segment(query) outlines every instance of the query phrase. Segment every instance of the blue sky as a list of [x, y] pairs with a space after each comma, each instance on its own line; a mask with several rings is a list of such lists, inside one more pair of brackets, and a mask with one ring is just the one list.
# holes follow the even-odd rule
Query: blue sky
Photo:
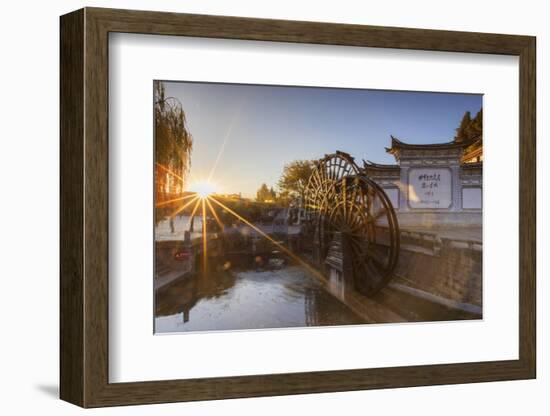
[[275, 187], [285, 163], [298, 159], [317, 159], [336, 150], [348, 152], [358, 160], [365, 159], [380, 163], [395, 163], [394, 157], [385, 152], [385, 147], [390, 147], [390, 134], [410, 143], [434, 143], [451, 141], [465, 111], [470, 111], [474, 115], [482, 106], [482, 95], [468, 94], [297, 87], [207, 83], [165, 82], [166, 94], [179, 99], [186, 114], [189, 129], [194, 138], [191, 172], [191, 181], [207, 180], [215, 165], [211, 179], [217, 186], [219, 193], [240, 193], [247, 197], [253, 197], [262, 182]]

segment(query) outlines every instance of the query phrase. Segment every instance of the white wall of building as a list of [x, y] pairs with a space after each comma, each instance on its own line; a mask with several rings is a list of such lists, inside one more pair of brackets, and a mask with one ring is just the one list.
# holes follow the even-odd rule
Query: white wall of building
[[463, 187], [462, 192], [462, 209], [482, 209], [482, 187]]

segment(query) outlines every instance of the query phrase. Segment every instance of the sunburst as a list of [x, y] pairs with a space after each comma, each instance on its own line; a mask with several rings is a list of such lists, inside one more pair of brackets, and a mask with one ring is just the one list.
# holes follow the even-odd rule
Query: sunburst
[[[224, 226], [211, 202], [213, 202], [222, 209], [254, 230], [260, 235], [300, 264], [312, 273], [317, 277], [321, 277], [320, 272], [286, 247], [271, 237], [245, 218], [240, 215], [219, 200], [221, 197], [215, 196], [218, 188], [216, 184], [210, 180], [198, 180], [191, 183], [188, 187], [188, 195], [163, 202], [156, 206], [180, 203], [170, 217], [177, 215], [185, 209], [195, 203], [190, 214], [190, 222], [200, 207], [201, 208], [202, 228], [203, 262], [202, 267], [204, 272], [206, 272], [208, 247], [207, 212], [212, 216], [223, 231]], [[165, 167], [161, 165], [158, 166], [174, 177], [184, 182], [183, 178]]]

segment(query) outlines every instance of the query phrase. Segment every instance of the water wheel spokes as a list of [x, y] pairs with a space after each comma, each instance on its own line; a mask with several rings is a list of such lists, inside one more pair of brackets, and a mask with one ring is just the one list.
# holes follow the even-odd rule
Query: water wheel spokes
[[338, 183], [341, 179], [350, 175], [354, 175], [358, 173], [360, 169], [355, 163], [353, 158], [347, 153], [336, 151], [338, 152], [328, 155], [316, 162], [315, 166], [305, 189], [304, 196], [303, 206], [306, 212], [306, 227], [308, 231], [316, 236], [314, 239], [317, 245], [317, 249], [320, 257], [324, 257], [328, 249], [329, 235], [326, 230], [327, 226], [325, 223], [328, 210], [332, 201], [338, 198]]
[[388, 198], [378, 185], [360, 175], [355, 175], [343, 178], [337, 188], [338, 197], [328, 213], [327, 221], [331, 231], [341, 233], [347, 244], [352, 263], [353, 279], [356, 289], [369, 296], [374, 294], [387, 284], [393, 273], [397, 260], [399, 243], [395, 213]]
[[312, 233], [318, 264], [323, 264], [332, 241], [336, 238], [342, 238], [350, 259], [354, 286], [361, 292], [368, 296], [372, 295], [384, 287], [392, 276], [397, 263], [399, 250], [399, 227], [396, 215], [391, 202], [381, 187], [365, 175], [364, 171], [359, 169], [350, 155], [341, 151], [326, 156], [316, 163], [305, 190], [303, 204], [306, 211], [306, 230]]

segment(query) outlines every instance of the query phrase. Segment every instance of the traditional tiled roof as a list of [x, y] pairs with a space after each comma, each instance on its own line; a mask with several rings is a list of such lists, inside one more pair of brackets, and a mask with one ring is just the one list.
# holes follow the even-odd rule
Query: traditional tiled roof
[[373, 162], [369, 160], [363, 160], [363, 164], [365, 169], [386, 170], [391, 170], [400, 169], [399, 165], [395, 164], [381, 164]]
[[369, 176], [380, 178], [386, 178], [399, 177], [400, 173], [400, 166], [396, 164], [380, 164], [369, 161], [363, 160], [363, 172]]
[[466, 162], [473, 159], [479, 158], [483, 156], [483, 151], [482, 138], [478, 138], [466, 148], [464, 149], [464, 153], [461, 160], [464, 162]]
[[412, 144], [403, 142], [397, 138], [391, 135], [391, 147], [386, 149], [387, 153], [394, 154], [401, 150], [444, 150], [457, 149], [464, 148], [474, 143], [475, 139], [467, 142], [458, 142], [454, 141], [442, 143], [422, 144]]

